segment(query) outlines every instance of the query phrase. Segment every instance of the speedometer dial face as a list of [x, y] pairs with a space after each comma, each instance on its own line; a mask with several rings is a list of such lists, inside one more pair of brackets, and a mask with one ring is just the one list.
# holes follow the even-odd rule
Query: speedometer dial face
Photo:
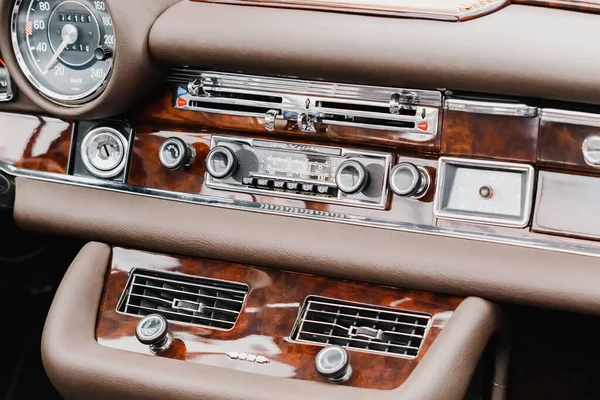
[[12, 40], [17, 60], [30, 83], [46, 96], [54, 100], [66, 102], [81, 100], [94, 94], [104, 83], [112, 68], [115, 42], [115, 34], [112, 21], [104, 1], [96, 0], [17, 0], [13, 10], [12, 33]]

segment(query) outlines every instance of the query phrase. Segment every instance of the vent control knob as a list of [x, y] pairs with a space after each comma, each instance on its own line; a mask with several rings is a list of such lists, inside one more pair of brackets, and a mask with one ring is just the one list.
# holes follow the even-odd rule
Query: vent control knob
[[190, 166], [196, 155], [194, 148], [186, 143], [181, 139], [174, 137], [172, 137], [165, 140], [161, 145], [159, 149], [159, 160], [163, 166], [169, 169], [175, 170], [185, 166]]
[[150, 347], [150, 350], [154, 353], [162, 352], [168, 349], [172, 343], [172, 337], [168, 331], [169, 325], [167, 320], [161, 314], [150, 314], [140, 320], [136, 328], [136, 336], [139, 342]]
[[230, 176], [235, 170], [237, 166], [237, 160], [232, 150], [224, 146], [217, 146], [210, 151], [206, 159], [206, 169], [210, 176], [217, 179], [224, 179]]
[[339, 190], [347, 194], [353, 194], [362, 191], [367, 186], [369, 178], [368, 172], [360, 162], [352, 160], [342, 162], [339, 166], [336, 173], [335, 180]]
[[350, 365], [350, 360], [348, 352], [343, 347], [337, 346], [329, 346], [322, 349], [317, 355], [315, 359], [315, 365], [318, 372], [323, 376], [329, 379], [333, 383], [342, 383], [348, 380], [352, 374], [352, 369]]
[[420, 198], [424, 196], [428, 189], [430, 180], [429, 175], [426, 170], [411, 163], [407, 162], [401, 162], [394, 167], [391, 172], [390, 186], [393, 192], [400, 196], [405, 197]]

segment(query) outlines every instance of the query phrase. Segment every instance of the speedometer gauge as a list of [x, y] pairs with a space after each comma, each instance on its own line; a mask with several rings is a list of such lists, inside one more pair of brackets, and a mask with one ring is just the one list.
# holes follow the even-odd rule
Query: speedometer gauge
[[12, 23], [12, 40], [17, 60], [26, 77], [42, 94], [55, 101], [70, 102], [81, 100], [98, 92], [106, 80], [112, 68], [115, 42], [115, 34], [112, 21], [104, 1], [96, 0], [17, 0], [13, 10]]

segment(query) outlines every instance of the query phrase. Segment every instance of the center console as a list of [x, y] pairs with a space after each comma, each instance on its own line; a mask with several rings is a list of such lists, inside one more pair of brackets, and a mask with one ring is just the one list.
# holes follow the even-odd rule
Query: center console
[[[111, 397], [157, 399], [161, 398], [198, 399], [243, 398], [248, 399], [281, 398], [393, 398], [459, 398], [464, 394], [486, 346], [493, 336], [497, 352], [493, 391], [495, 400], [505, 395], [506, 349], [502, 312], [495, 305], [478, 298], [465, 298], [373, 285], [232, 263], [146, 252], [91, 243], [84, 247], [67, 272], [50, 310], [43, 337], [42, 352], [45, 367], [52, 382], [65, 398], [81, 398], [85, 389], [87, 398], [96, 399]], [[85, 371], [74, 386], [73, 377], [80, 368]]]

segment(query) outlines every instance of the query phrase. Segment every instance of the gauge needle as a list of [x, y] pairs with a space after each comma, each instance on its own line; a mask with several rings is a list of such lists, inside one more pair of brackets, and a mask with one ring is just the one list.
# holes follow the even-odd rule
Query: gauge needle
[[46, 75], [50, 69], [54, 64], [57, 60], [60, 55], [65, 49], [68, 45], [73, 44], [77, 41], [78, 37], [78, 30], [74, 25], [70, 24], [66, 24], [61, 31], [62, 41], [59, 47], [49, 61], [44, 70], [43, 75]]

